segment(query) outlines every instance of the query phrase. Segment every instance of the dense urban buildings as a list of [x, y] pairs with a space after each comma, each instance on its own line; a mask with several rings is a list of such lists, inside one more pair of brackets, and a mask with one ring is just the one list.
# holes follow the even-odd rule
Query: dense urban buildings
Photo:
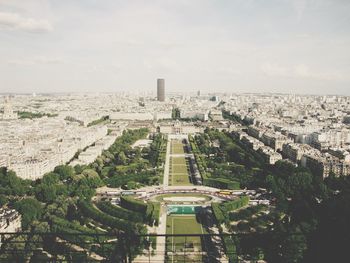
[[[275, 228], [283, 215], [290, 213], [283, 202], [300, 202], [299, 195], [309, 194], [303, 190], [307, 183], [313, 190], [333, 187], [328, 181], [350, 179], [350, 131], [348, 122], [350, 98], [342, 96], [318, 96], [267, 94], [224, 94], [214, 93], [172, 94], [161, 102], [162, 92], [156, 97], [152, 94], [142, 96], [125, 93], [77, 94], [44, 94], [3, 96], [0, 141], [0, 200], [2, 207], [0, 216], [2, 247], [10, 246], [8, 235], [2, 233], [25, 230], [48, 229], [52, 231], [76, 231], [76, 240], [60, 234], [57, 238], [79, 247], [93, 258], [101, 260], [116, 257], [104, 249], [94, 252], [79, 243], [89, 237], [80, 237], [79, 234], [93, 231], [112, 232], [115, 227], [124, 234], [130, 230], [135, 237], [144, 232], [160, 234], [150, 247], [141, 252], [135, 247], [144, 247], [140, 243], [128, 252], [135, 262], [191, 262], [235, 262], [255, 258], [263, 262], [276, 262], [291, 255], [273, 251], [262, 244], [244, 241], [244, 235], [263, 235], [265, 241], [276, 232], [280, 235], [281, 229]], [[172, 236], [178, 234], [193, 234], [187, 242], [178, 238], [166, 242], [164, 235]], [[47, 245], [42, 247], [50, 258], [57, 252], [55, 246]], [[291, 243], [307, 253], [299, 239]], [[336, 196], [342, 191], [338, 189], [328, 191], [327, 196]], [[204, 244], [197, 235], [208, 235]], [[114, 243], [129, 239], [113, 237]], [[232, 234], [236, 237], [235, 241], [223, 236]], [[316, 195], [317, 205], [324, 198]], [[105, 247], [104, 243], [96, 243], [96, 247]], [[61, 258], [69, 258], [63, 253], [59, 252]], [[229, 252], [240, 247], [239, 253]], [[125, 220], [132, 217], [131, 224]], [[281, 198], [281, 190], [286, 196]], [[122, 246], [135, 246], [130, 243]]]
[[[288, 159], [296, 164], [310, 168], [324, 178], [332, 174], [338, 176], [350, 174], [350, 131], [346, 120], [349, 116], [348, 108], [349, 98], [337, 96], [318, 96], [234, 94], [223, 96], [221, 101], [215, 102], [211, 98], [219, 95], [203, 95], [171, 96], [168, 103], [158, 103], [145, 96], [141, 105], [134, 95], [108, 94], [79, 96], [79, 95], [46, 96], [38, 94], [36, 97], [20, 95], [11, 97], [3, 97], [3, 110], [1, 124], [2, 128], [0, 154], [0, 164], [16, 172], [21, 178], [34, 180], [53, 170], [55, 166], [71, 162], [75, 164], [86, 164], [93, 161], [102, 151], [108, 148], [124, 129], [136, 122], [148, 123], [153, 130], [159, 128], [162, 133], [196, 133], [213, 124], [220, 129], [232, 130], [242, 142], [262, 155], [266, 162], [272, 164], [281, 159]], [[246, 130], [236, 124], [231, 125], [223, 118], [222, 111], [235, 116], [240, 122], [248, 124]], [[158, 79], [157, 101], [163, 102], [164, 94], [164, 80]], [[173, 118], [173, 112], [178, 109], [180, 119], [176, 123], [166, 123]], [[181, 123], [181, 119], [203, 122], [199, 125], [189, 123]], [[100, 111], [92, 110], [91, 105], [96, 105]], [[86, 106], [87, 101], [90, 106]]]

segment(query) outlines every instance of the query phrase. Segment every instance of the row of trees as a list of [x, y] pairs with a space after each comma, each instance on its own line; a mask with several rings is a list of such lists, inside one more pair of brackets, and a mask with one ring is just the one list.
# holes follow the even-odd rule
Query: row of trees
[[[255, 186], [261, 182], [257, 182], [258, 174], [262, 172], [260, 168], [247, 166], [246, 160], [250, 159], [245, 157], [250, 155], [235, 142], [228, 133], [222, 132], [215, 130], [206, 129], [205, 133], [190, 137], [190, 141], [193, 152], [195, 156], [198, 168], [202, 176], [204, 185], [225, 189], [236, 189]], [[240, 156], [240, 158], [232, 157], [234, 152], [236, 156]]]
[[[147, 158], [152, 166], [153, 167], [159, 167], [163, 164], [165, 160], [166, 144], [166, 140], [163, 135], [159, 133], [153, 136], [153, 141], [149, 148]], [[144, 149], [147, 151], [148, 148]]]
[[45, 113], [35, 112], [19, 111], [18, 114], [19, 118], [22, 119], [27, 119], [25, 118], [31, 119], [35, 118], [50, 117], [55, 117], [59, 115], [57, 114]]
[[100, 124], [109, 120], [109, 116], [102, 116], [102, 117], [89, 123], [88, 123], [87, 127], [93, 126], [99, 124]]
[[133, 148], [129, 146], [139, 139], [147, 137], [148, 129], [140, 129], [138, 130], [132, 130], [124, 132], [123, 136], [119, 137], [115, 142], [108, 150], [103, 152], [102, 156], [98, 158], [92, 165], [92, 166], [100, 175], [103, 179], [105, 184], [111, 187], [122, 187], [128, 189], [132, 189], [137, 188], [143, 185], [153, 185], [159, 183], [162, 168], [157, 168], [164, 162], [165, 140], [161, 134], [155, 135], [151, 144], [150, 147], [146, 147], [141, 150], [139, 147]]

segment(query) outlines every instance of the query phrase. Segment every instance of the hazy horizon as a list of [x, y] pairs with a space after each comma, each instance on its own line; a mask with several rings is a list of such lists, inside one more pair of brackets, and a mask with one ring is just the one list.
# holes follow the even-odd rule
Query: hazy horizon
[[195, 92], [200, 89], [203, 93], [261, 93], [350, 95], [350, 26], [350, 2], [343, 0], [270, 0], [265, 1], [243, 0], [222, 1], [204, 0], [113, 1], [83, 0], [78, 1], [28, 0], [0, 0], [0, 93], [29, 93], [133, 92], [156, 92], [156, 78], [165, 78], [166, 92]]

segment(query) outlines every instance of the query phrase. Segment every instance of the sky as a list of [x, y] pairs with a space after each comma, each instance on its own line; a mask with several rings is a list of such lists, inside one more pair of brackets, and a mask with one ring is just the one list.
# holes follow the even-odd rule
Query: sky
[[205, 92], [271, 92], [299, 94], [329, 94], [350, 95], [350, 0], [119, 0], [0, 0], [0, 93], [81, 92], [156, 92], [156, 78], [165, 78], [166, 92], [194, 92], [198, 90]]

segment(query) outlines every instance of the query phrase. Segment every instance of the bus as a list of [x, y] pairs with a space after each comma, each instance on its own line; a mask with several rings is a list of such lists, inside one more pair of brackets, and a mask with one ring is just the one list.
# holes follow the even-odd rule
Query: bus
[[222, 190], [216, 193], [219, 193], [217, 194], [224, 195], [232, 195], [232, 191], [228, 190]]
[[135, 192], [133, 191], [122, 191], [121, 194], [122, 196], [131, 195], [135, 195]]

